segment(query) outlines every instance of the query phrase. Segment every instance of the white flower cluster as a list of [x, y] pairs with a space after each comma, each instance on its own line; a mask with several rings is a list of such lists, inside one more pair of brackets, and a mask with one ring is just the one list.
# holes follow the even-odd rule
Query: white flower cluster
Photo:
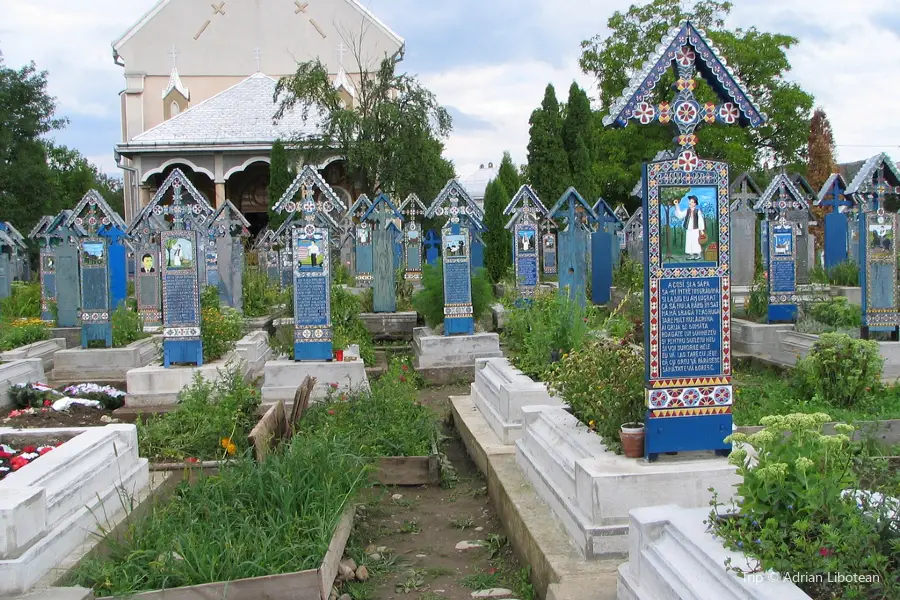
[[93, 383], [83, 383], [80, 384], [69, 386], [64, 389], [64, 393], [71, 395], [76, 395], [92, 393], [103, 393], [115, 398], [123, 397], [127, 394], [113, 387], [104, 385], [100, 385]]

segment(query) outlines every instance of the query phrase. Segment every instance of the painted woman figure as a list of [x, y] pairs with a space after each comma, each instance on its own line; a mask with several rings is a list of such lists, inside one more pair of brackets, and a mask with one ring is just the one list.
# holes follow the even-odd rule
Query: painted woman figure
[[180, 245], [176, 245], [172, 250], [171, 265], [172, 267], [179, 268], [182, 266], [182, 257], [181, 255], [182, 251]]
[[673, 201], [675, 218], [684, 219], [685, 239], [685, 253], [687, 256], [687, 260], [700, 260], [702, 256], [703, 250], [700, 244], [700, 237], [705, 231], [705, 222], [703, 214], [700, 208], [697, 196], [692, 195], [688, 197], [689, 206], [686, 211], [679, 208], [680, 200]]

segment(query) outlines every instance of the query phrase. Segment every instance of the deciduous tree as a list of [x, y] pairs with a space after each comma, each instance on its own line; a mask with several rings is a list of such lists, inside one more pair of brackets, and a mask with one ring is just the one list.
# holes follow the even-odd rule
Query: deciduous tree
[[272, 147], [270, 158], [268, 193], [268, 205], [269, 227], [274, 230], [281, 226], [287, 216], [285, 213], [279, 214], [272, 209], [291, 184], [296, 176], [295, 171], [291, 167], [287, 149], [281, 140], [276, 140]]
[[834, 137], [830, 122], [823, 108], [816, 108], [810, 123], [810, 130], [808, 140], [808, 155], [807, 178], [810, 184], [815, 190], [819, 190], [831, 174], [835, 172], [836, 166]]

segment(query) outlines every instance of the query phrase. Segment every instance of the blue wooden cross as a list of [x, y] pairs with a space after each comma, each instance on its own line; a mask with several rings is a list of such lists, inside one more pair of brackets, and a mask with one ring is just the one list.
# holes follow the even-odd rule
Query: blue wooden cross
[[549, 212], [549, 217], [554, 220], [564, 219], [566, 223], [565, 229], [557, 234], [558, 250], [558, 277], [560, 294], [565, 294], [571, 299], [583, 305], [585, 301], [587, 266], [587, 254], [590, 223], [599, 220], [591, 206], [587, 204], [574, 187], [570, 187], [560, 198]]
[[112, 346], [111, 312], [123, 304], [127, 294], [127, 269], [125, 240], [127, 227], [121, 217], [112, 210], [98, 191], [89, 190], [72, 212], [66, 224], [70, 227], [81, 226], [88, 234], [80, 240], [81, 304], [81, 340], [83, 348], [87, 348], [90, 341], [103, 341], [108, 348]]
[[849, 217], [848, 212], [856, 205], [850, 199], [845, 196], [846, 183], [840, 173], [834, 173], [827, 180], [819, 193], [816, 205], [832, 209], [824, 217], [824, 265], [827, 270], [847, 260], [849, 248]]
[[436, 265], [439, 256], [440, 240], [440, 236], [433, 230], [429, 230], [425, 235], [424, 239], [426, 251], [426, 262], [430, 265]]
[[373, 259], [372, 285], [373, 291], [373, 313], [387, 313], [396, 312], [396, 298], [395, 277], [401, 252], [397, 247], [402, 235], [396, 224], [402, 221], [402, 216], [387, 194], [380, 194], [363, 215], [362, 220], [371, 224]]
[[593, 211], [597, 218], [597, 230], [591, 234], [591, 264], [592, 300], [594, 304], [607, 304], [610, 300], [614, 266], [618, 263], [619, 247], [619, 239], [616, 233], [624, 228], [624, 224], [604, 199], [600, 197], [593, 207]]

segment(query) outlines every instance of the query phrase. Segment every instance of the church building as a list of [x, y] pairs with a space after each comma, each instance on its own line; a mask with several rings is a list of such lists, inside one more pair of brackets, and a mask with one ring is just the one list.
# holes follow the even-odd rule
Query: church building
[[[319, 116], [311, 110], [305, 120], [299, 107], [273, 124], [278, 105], [273, 97], [278, 78], [295, 74], [298, 63], [318, 57], [328, 69], [346, 104], [353, 105], [360, 71], [375, 71], [383, 58], [399, 53], [404, 41], [357, 0], [160, 0], [112, 46], [115, 63], [124, 68], [125, 88], [121, 93], [122, 141], [116, 148], [116, 159], [125, 172], [125, 217], [129, 222], [150, 199], [172, 168], [181, 168], [216, 207], [228, 199], [240, 209], [257, 230], [267, 222], [269, 166], [271, 147], [276, 140], [301, 140], [319, 135]], [[345, 180], [342, 156], [334, 155], [316, 166], [349, 207], [357, 194]]]

